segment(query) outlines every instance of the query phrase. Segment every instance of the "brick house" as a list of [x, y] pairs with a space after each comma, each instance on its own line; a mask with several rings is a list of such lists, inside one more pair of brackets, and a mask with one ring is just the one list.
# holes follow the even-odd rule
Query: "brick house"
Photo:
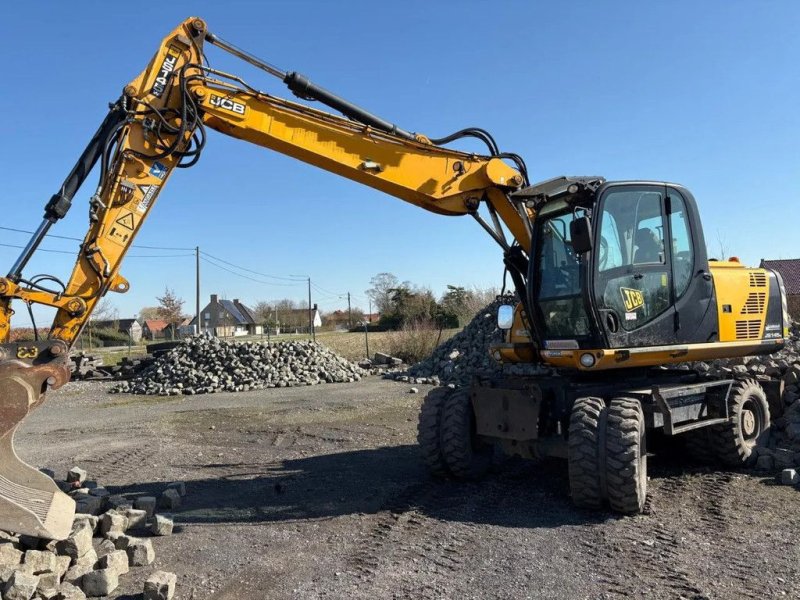
[[[200, 332], [209, 333], [218, 337], [229, 337], [251, 335], [261, 335], [264, 327], [256, 321], [253, 311], [237, 299], [232, 300], [220, 299], [217, 294], [211, 294], [209, 304], [200, 312], [201, 322]], [[194, 327], [197, 318], [191, 320], [190, 326]]]
[[146, 319], [142, 326], [142, 337], [148, 340], [159, 340], [168, 339], [171, 333], [169, 325], [166, 321], [154, 319]]
[[772, 269], [780, 274], [785, 287], [788, 299], [788, 309], [793, 320], [800, 321], [800, 259], [786, 259], [770, 260], [762, 259], [759, 267]]

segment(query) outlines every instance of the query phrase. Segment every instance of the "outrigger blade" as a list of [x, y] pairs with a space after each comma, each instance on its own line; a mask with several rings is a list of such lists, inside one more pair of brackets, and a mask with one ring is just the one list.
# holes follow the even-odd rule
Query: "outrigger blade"
[[20, 344], [9, 344], [0, 349], [0, 357], [5, 349], [16, 351], [16, 356], [33, 359], [29, 362], [24, 360], [0, 360], [0, 530], [55, 540], [65, 539], [70, 534], [75, 512], [75, 502], [60, 490], [51, 478], [21, 460], [17, 455], [13, 445], [14, 435], [19, 424], [29, 413], [43, 402], [47, 389], [60, 387], [69, 380], [69, 372], [66, 347], [50, 344], [32, 343], [28, 345]]

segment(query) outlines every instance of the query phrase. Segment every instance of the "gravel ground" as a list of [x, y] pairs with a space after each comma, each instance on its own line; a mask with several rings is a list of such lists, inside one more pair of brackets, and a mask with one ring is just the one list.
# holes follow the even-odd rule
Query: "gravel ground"
[[108, 384], [76, 382], [51, 395], [46, 404], [27, 419], [17, 436], [18, 453], [33, 465], [53, 467], [60, 476], [75, 463], [113, 490], [144, 491], [161, 489], [166, 481], [185, 479], [188, 494], [175, 519], [180, 526], [173, 536], [155, 539], [156, 563], [124, 576], [116, 597], [139, 598], [142, 582], [153, 569], [178, 573], [178, 599], [348, 598], [745, 598], [800, 597], [800, 497], [793, 488], [774, 485], [772, 477], [689, 467], [680, 460], [657, 457], [650, 462], [650, 495], [646, 514], [627, 518], [578, 510], [569, 504], [566, 465], [556, 460], [533, 463], [511, 461], [480, 483], [434, 482], [418, 460], [414, 443], [417, 415], [423, 394], [408, 394], [409, 386], [370, 376], [356, 383], [183, 397], [107, 395]]

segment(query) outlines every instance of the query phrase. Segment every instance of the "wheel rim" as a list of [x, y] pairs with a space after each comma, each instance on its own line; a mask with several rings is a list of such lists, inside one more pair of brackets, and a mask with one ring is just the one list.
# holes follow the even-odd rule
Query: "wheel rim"
[[759, 437], [763, 428], [764, 416], [760, 404], [749, 397], [742, 406], [740, 417], [740, 429], [743, 440], [749, 445], [754, 445]]

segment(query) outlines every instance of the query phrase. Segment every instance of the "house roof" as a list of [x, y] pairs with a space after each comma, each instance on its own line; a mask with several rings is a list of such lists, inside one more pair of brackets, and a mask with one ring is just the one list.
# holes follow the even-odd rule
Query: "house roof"
[[762, 259], [760, 266], [775, 270], [781, 275], [786, 291], [788, 295], [795, 295], [800, 294], [800, 259], [786, 259], [770, 260]]
[[156, 332], [161, 331], [166, 328], [170, 325], [165, 321], [161, 320], [155, 320], [149, 319], [151, 320], [145, 320], [145, 324], [151, 332]]
[[240, 313], [247, 319], [249, 324], [256, 324], [256, 317], [253, 311], [248, 307], [240, 302], [234, 300], [234, 305], [238, 308]]
[[241, 325], [254, 324], [255, 322], [251, 317], [249, 317], [248, 311], [239, 309], [243, 306], [240, 304], [236, 304], [230, 300], [222, 299], [218, 301], [221, 306], [236, 320], [236, 324]]

